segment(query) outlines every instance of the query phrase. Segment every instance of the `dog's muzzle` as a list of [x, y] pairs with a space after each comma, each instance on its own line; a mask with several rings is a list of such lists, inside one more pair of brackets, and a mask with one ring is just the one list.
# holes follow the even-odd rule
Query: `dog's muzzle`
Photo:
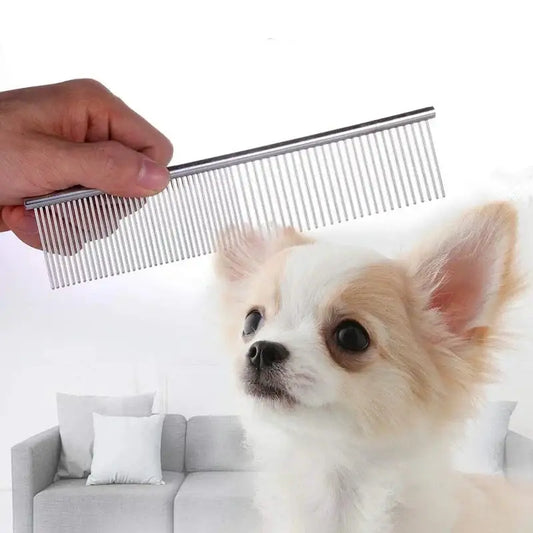
[[251, 345], [246, 355], [247, 363], [244, 369], [242, 376], [246, 391], [250, 395], [256, 398], [273, 400], [281, 402], [285, 405], [293, 405], [297, 402], [288, 392], [284, 383], [284, 362], [289, 358], [290, 353], [286, 347], [279, 343], [267, 341], [257, 341]]

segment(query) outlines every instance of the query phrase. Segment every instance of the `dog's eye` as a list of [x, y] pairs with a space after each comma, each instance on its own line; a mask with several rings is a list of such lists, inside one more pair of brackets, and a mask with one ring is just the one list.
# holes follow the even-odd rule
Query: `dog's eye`
[[247, 337], [253, 335], [259, 328], [263, 319], [261, 312], [256, 309], [250, 311], [246, 317], [244, 324], [242, 333], [243, 337]]
[[338, 325], [335, 331], [335, 339], [338, 346], [344, 350], [354, 352], [361, 352], [366, 350], [370, 343], [369, 335], [362, 325], [353, 320], [345, 320]]

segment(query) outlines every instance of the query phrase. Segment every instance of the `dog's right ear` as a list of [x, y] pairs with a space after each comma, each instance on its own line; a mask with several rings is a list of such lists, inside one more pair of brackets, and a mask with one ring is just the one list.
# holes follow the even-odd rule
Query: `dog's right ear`
[[451, 333], [466, 338], [471, 336], [472, 328], [482, 331], [492, 327], [504, 305], [522, 289], [522, 283], [515, 264], [515, 245], [517, 229], [517, 213], [510, 203], [503, 202], [495, 202], [470, 211], [433, 241], [430, 246], [423, 248], [411, 265], [413, 275], [429, 295], [428, 307], [439, 313]]
[[232, 227], [228, 229], [220, 235], [218, 241], [215, 268], [218, 277], [227, 282], [239, 282], [253, 274], [270, 257], [283, 249], [312, 242], [312, 240], [304, 236], [291, 227], [281, 228], [273, 227], [263, 230], [258, 230], [250, 228], [240, 229]]

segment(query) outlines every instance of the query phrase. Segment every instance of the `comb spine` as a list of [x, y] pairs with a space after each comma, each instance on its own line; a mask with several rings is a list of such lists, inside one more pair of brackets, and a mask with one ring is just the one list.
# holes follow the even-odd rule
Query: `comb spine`
[[[430, 107], [352, 126], [269, 145], [253, 149], [170, 167], [169, 171], [172, 179], [197, 173], [212, 170], [226, 166], [250, 162], [262, 158], [285, 154], [307, 148], [322, 146], [334, 142], [349, 138], [365, 136], [380, 131], [434, 118], [435, 114], [434, 108]], [[35, 198], [26, 199], [24, 203], [26, 209], [30, 210], [46, 204], [55, 204], [74, 200], [83, 197], [90, 197], [102, 194], [100, 190], [75, 187], [67, 190]]]

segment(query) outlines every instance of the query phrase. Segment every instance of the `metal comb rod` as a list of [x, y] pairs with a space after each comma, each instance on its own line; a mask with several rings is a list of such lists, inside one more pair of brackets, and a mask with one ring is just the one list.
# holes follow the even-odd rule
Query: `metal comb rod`
[[276, 223], [306, 230], [443, 197], [444, 190], [429, 124], [435, 113], [434, 107], [414, 111], [323, 133], [181, 165], [170, 167], [171, 182], [162, 193], [145, 199], [119, 198], [93, 189], [79, 187], [24, 201], [26, 208], [35, 210], [36, 217], [52, 289], [214, 252], [218, 235], [228, 226], [239, 228]]

